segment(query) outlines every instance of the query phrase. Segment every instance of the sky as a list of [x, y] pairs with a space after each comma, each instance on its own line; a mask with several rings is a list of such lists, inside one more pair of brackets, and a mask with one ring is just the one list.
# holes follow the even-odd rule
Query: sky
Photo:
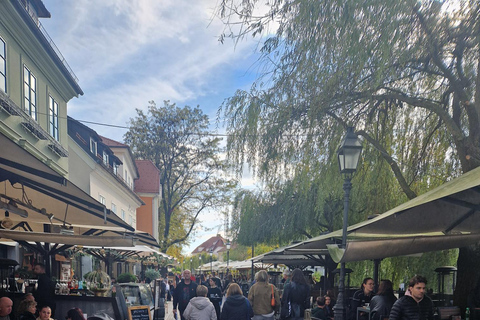
[[[198, 106], [210, 117], [212, 131], [216, 129], [216, 116], [221, 103], [238, 89], [248, 89], [257, 76], [256, 63], [258, 57], [255, 51], [258, 39], [245, 40], [235, 43], [228, 39], [222, 44], [217, 39], [224, 29], [222, 22], [213, 16], [218, 0], [101, 0], [77, 0], [73, 1], [57, 0], [42, 0], [52, 16], [48, 19], [41, 19], [42, 24], [78, 78], [84, 94], [68, 102], [68, 115], [78, 120], [126, 127], [129, 119], [136, 116], [135, 108], [147, 110], [148, 102], [152, 100], [161, 106], [166, 99], [180, 106]], [[210, 231], [200, 230], [190, 246], [183, 251], [187, 254], [204, 241], [218, 232], [217, 226], [223, 225], [220, 215], [210, 212], [200, 217], [204, 225], [214, 229]], [[126, 129], [85, 123], [99, 134], [121, 142]], [[247, 187], [252, 180], [245, 176], [242, 184]]]

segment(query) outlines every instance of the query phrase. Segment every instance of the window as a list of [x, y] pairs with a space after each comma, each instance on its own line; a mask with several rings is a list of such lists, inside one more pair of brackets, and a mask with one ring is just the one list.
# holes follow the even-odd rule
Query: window
[[113, 166], [112, 164], [113, 169], [113, 173], [116, 175], [118, 175], [118, 166], [115, 162], [114, 160], [113, 162]]
[[122, 209], [121, 212], [121, 216], [122, 220], [126, 221], [125, 220], [125, 210]]
[[99, 202], [103, 204], [104, 205], [106, 205], [106, 201], [105, 197], [104, 197], [101, 195], [99, 195]]
[[104, 150], [103, 153], [103, 162], [107, 167], [109, 164], [109, 160], [108, 155]]
[[36, 78], [28, 68], [24, 65], [24, 109], [27, 114], [36, 121], [37, 120], [36, 105]]
[[129, 215], [129, 223], [128, 221], [129, 225], [133, 225], [133, 219], [131, 215]]
[[92, 139], [94, 138], [90, 138], [90, 152], [93, 153], [96, 157], [97, 151], [97, 142]]
[[117, 208], [115, 204], [112, 202], [111, 207], [111, 211], [115, 213], [117, 212]]
[[49, 132], [52, 137], [56, 140], [58, 141], [59, 139], [58, 117], [58, 104], [54, 99], [53, 97], [49, 96]]
[[0, 37], [0, 90], [6, 92], [6, 43]]

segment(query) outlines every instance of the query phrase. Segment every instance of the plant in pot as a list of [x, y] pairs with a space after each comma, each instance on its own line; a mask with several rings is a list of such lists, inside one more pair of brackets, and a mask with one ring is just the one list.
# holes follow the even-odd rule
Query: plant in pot
[[97, 296], [104, 296], [106, 292], [110, 289], [111, 285], [111, 280], [108, 274], [100, 270], [92, 271], [85, 275], [85, 281], [87, 289], [93, 292]]

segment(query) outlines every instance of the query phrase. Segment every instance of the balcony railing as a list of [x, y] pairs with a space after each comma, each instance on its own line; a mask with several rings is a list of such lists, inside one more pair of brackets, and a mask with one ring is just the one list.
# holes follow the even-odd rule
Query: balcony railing
[[39, 29], [58, 57], [70, 74], [77, 84], [78, 84], [79, 80], [63, 56], [60, 51], [47, 32], [39, 20], [36, 14], [32, 9], [31, 11], [25, 1], [19, 0], [17, 0], [22, 6], [35, 23]]

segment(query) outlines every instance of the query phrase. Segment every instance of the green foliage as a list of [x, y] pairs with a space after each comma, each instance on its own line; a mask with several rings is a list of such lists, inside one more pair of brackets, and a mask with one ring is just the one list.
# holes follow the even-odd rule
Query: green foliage
[[161, 235], [161, 247], [164, 252], [172, 245], [185, 243], [190, 234], [195, 230], [199, 214], [207, 209], [218, 208], [228, 204], [229, 194], [236, 186], [236, 181], [224, 178], [223, 172], [228, 169], [225, 163], [220, 158], [221, 149], [219, 145], [220, 139], [207, 134], [209, 124], [208, 117], [202, 113], [199, 107], [193, 108], [187, 106], [180, 108], [166, 100], [163, 107], [157, 107], [155, 103], [151, 101], [147, 112], [137, 109], [137, 116], [130, 120], [130, 128], [124, 137], [126, 142], [132, 149], [135, 158], [151, 160], [160, 171], [160, 182], [162, 195], [159, 216]]
[[118, 275], [117, 279], [116, 279], [118, 283], [123, 283], [136, 282], [137, 279], [136, 276], [130, 273], [123, 273], [119, 275]]
[[[479, 1], [465, 0], [460, 7], [456, 1], [416, 0], [383, 1], [373, 0], [318, 1], [310, 0], [268, 2], [265, 15], [258, 14], [255, 0], [222, 0], [218, 13], [231, 33], [220, 37], [232, 36], [236, 41], [246, 36], [266, 34], [260, 47], [265, 72], [248, 91], [239, 90], [224, 102], [219, 113], [227, 125], [227, 158], [237, 165], [237, 172], [241, 173], [246, 162], [267, 187], [263, 192], [242, 192], [237, 195], [233, 220], [238, 241], [245, 244], [269, 241], [283, 243], [340, 227], [342, 216], [342, 182], [336, 166], [336, 149], [348, 125], [353, 125], [365, 141], [360, 166], [353, 180], [349, 224], [364, 220], [370, 215], [383, 212], [480, 165], [480, 78], [478, 74], [480, 43]], [[432, 269], [455, 258], [458, 252], [454, 250], [423, 255], [423, 259], [397, 258], [382, 263], [382, 270], [397, 283], [416, 273], [423, 273], [433, 279]], [[458, 263], [462, 295], [457, 301], [464, 303], [467, 294], [474, 285], [466, 263]], [[371, 275], [369, 262], [352, 263], [356, 283], [366, 275]], [[266, 33], [272, 21], [279, 26], [275, 35]], [[234, 28], [239, 21], [241, 29]]]
[[160, 272], [157, 270], [149, 268], [150, 269], [145, 270], [145, 277], [147, 280], [147, 282], [151, 282], [153, 280], [160, 278]]

